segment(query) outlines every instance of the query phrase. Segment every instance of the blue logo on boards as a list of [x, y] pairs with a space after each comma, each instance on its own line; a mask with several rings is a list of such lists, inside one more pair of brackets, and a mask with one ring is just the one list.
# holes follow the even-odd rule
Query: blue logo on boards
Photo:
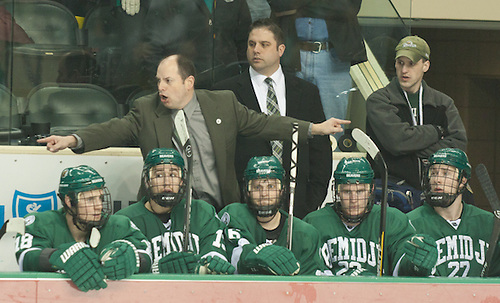
[[2, 227], [5, 221], [5, 207], [4, 205], [0, 205], [0, 228]]
[[25, 193], [15, 190], [12, 207], [12, 217], [24, 217], [27, 213], [40, 212], [48, 210], [53, 210], [57, 209], [57, 196], [55, 191], [50, 192], [42, 194], [31, 194]]

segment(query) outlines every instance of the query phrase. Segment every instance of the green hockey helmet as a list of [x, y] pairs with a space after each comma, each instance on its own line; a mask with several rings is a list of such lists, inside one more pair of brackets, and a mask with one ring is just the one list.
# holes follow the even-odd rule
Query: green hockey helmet
[[184, 171], [184, 160], [181, 155], [176, 149], [170, 148], [155, 148], [149, 152], [146, 157], [144, 161], [143, 172], [148, 171], [154, 166], [161, 164], [173, 164], [179, 167]]
[[[111, 197], [105, 185], [105, 181], [96, 170], [89, 166], [85, 165], [80, 165], [80, 166], [65, 168], [62, 172], [60, 178], [58, 195], [62, 202], [63, 206], [67, 212], [73, 216], [73, 221], [78, 228], [82, 230], [89, 230], [93, 227], [101, 228], [106, 223], [108, 218], [111, 213]], [[83, 193], [102, 188], [103, 192], [101, 196], [102, 207], [101, 216], [99, 221], [90, 220], [86, 220], [81, 210], [82, 208], [78, 206], [80, 200], [84, 200]], [[65, 201], [65, 196], [68, 196], [72, 205], [70, 207]]]
[[105, 181], [99, 174], [96, 170], [89, 166], [85, 165], [81, 165], [76, 167], [70, 167], [63, 170], [61, 174], [59, 186], [59, 194], [64, 196], [85, 191], [89, 191], [94, 189], [103, 188], [105, 185]]
[[468, 181], [471, 176], [471, 166], [469, 162], [468, 158], [465, 152], [457, 148], [444, 148], [439, 150], [429, 158], [429, 166], [436, 164], [445, 164], [456, 167], [459, 171], [460, 175], [459, 177], [465, 177]]
[[344, 157], [338, 164], [336, 169], [334, 172], [335, 183], [340, 184], [362, 184], [373, 183], [374, 173], [367, 159], [363, 157], [359, 158], [348, 158]]
[[[250, 159], [244, 172], [245, 194], [245, 199], [250, 210], [254, 212], [259, 217], [269, 217], [273, 218], [281, 206], [285, 197], [284, 190], [284, 184], [285, 172], [279, 160], [273, 156], [261, 156], [257, 157], [253, 157]], [[275, 193], [268, 192], [269, 197], [272, 195], [276, 196], [276, 203], [264, 205], [252, 198], [252, 191], [259, 190], [252, 187], [252, 181], [257, 179], [279, 179], [279, 187], [275, 188], [265, 189], [276, 191]]]
[[[334, 172], [335, 191], [333, 207], [342, 220], [348, 223], [359, 223], [369, 214], [373, 206], [374, 200], [373, 186], [374, 172], [367, 159], [363, 157], [357, 158], [346, 158], [341, 159]], [[345, 210], [342, 201], [343, 197], [340, 193], [346, 185], [351, 185], [368, 184], [367, 192], [365, 196], [357, 196], [349, 199], [361, 198], [365, 200], [356, 204], [363, 208], [357, 214], [352, 214], [353, 209]], [[348, 203], [345, 200], [344, 203]]]
[[244, 177], [247, 181], [255, 179], [268, 178], [274, 178], [278, 179], [283, 182], [285, 173], [283, 168], [281, 164], [277, 158], [273, 156], [261, 156], [257, 157], [253, 157], [250, 159], [244, 172]]
[[[428, 203], [433, 206], [438, 207], [449, 207], [454, 202], [457, 197], [465, 191], [467, 184], [471, 177], [471, 166], [468, 160], [468, 158], [465, 152], [457, 148], [443, 148], [434, 153], [428, 160], [428, 167], [424, 176], [423, 182], [424, 194]], [[431, 188], [431, 183], [432, 167], [438, 164], [442, 164], [454, 167], [456, 168], [458, 173], [452, 177], [457, 181], [457, 187], [447, 192], [434, 192]], [[466, 179], [465, 184], [460, 188], [463, 178]]]
[[[163, 207], [169, 207], [178, 204], [183, 198], [185, 191], [185, 177], [184, 160], [181, 155], [176, 149], [170, 148], [155, 148], [148, 153], [144, 161], [142, 176], [144, 184], [146, 185], [148, 198]], [[179, 190], [176, 192], [166, 192], [162, 190], [154, 190], [154, 186], [152, 183], [151, 169], [161, 164], [171, 164], [180, 168], [181, 172], [180, 180], [179, 186]], [[167, 182], [167, 178], [165, 178], [163, 182]]]

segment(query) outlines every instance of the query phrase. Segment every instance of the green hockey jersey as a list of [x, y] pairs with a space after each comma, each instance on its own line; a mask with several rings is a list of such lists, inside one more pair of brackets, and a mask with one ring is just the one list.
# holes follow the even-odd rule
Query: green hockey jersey
[[[16, 239], [16, 255], [21, 271], [40, 271], [39, 257], [43, 249], [48, 248], [56, 248], [61, 245], [67, 243], [75, 242], [67, 224], [65, 213], [63, 209], [27, 214], [24, 219], [26, 227], [24, 235], [18, 235]], [[129, 219], [121, 216], [111, 215], [105, 225], [99, 230], [101, 235], [100, 241], [96, 248], [92, 248], [98, 255], [107, 244], [119, 239], [124, 239], [129, 241], [134, 244], [140, 254], [145, 254], [150, 261], [151, 257], [149, 243], [143, 234], [133, 225]], [[86, 244], [90, 241], [87, 239]]]
[[[436, 241], [438, 252], [438, 259], [436, 265], [431, 272], [431, 276], [466, 277], [479, 277], [485, 260], [485, 256], [492, 231], [494, 218], [493, 214], [472, 205], [464, 203], [460, 222], [456, 228], [434, 211], [433, 207], [426, 203], [419, 207], [407, 214], [411, 224], [415, 227], [418, 233], [423, 233], [431, 235]], [[500, 242], [497, 241], [495, 254], [490, 265], [489, 276], [500, 276]]]
[[[309, 214], [303, 219], [318, 229], [322, 238], [321, 254], [329, 268], [337, 275], [342, 275], [353, 269], [365, 269], [376, 276], [380, 247], [379, 241], [380, 233], [380, 205], [374, 205], [367, 217], [357, 226], [350, 231], [346, 226], [330, 204]], [[385, 236], [384, 263], [383, 271], [385, 275], [398, 275], [399, 265], [408, 263], [400, 261], [404, 253], [403, 245], [415, 232], [404, 213], [395, 208], [387, 207], [387, 224]]]
[[[117, 212], [116, 214], [126, 216], [142, 231], [151, 243], [152, 249], [153, 264], [158, 262], [162, 257], [167, 255], [173, 251], [182, 251], [184, 241], [185, 199], [171, 209], [170, 220], [165, 223], [161, 221], [159, 217], [148, 210], [145, 206], [146, 198]], [[223, 238], [223, 233], [225, 225], [219, 220], [213, 206], [204, 201], [192, 199], [191, 208], [191, 221], [190, 230], [189, 249], [202, 257], [216, 255], [227, 261], [226, 251]], [[152, 266], [154, 271], [155, 266]]]
[[[254, 214], [251, 212], [246, 204], [238, 203], [232, 203], [219, 212], [220, 219], [227, 225], [226, 232], [226, 239], [228, 254], [231, 258], [231, 262], [237, 269], [242, 268], [237, 265], [243, 258], [239, 258], [244, 254], [259, 245], [266, 242], [266, 232], [258, 222]], [[320, 239], [318, 231], [312, 226], [297, 218], [293, 218], [293, 228], [292, 251], [300, 265], [299, 275], [324, 275], [330, 273], [325, 263], [321, 260], [319, 249]], [[280, 246], [287, 247], [287, 228], [284, 228], [274, 244]], [[280, 210], [282, 216], [286, 216], [285, 227], [288, 226], [288, 215], [285, 211]]]

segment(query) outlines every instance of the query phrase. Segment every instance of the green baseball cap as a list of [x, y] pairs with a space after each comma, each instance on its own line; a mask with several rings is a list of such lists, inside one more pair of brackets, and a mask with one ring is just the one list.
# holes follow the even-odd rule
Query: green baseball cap
[[402, 56], [408, 57], [411, 61], [415, 63], [422, 59], [430, 60], [430, 48], [424, 39], [417, 36], [408, 36], [402, 39], [401, 39], [395, 49], [396, 53], [395, 59], [396, 59]]

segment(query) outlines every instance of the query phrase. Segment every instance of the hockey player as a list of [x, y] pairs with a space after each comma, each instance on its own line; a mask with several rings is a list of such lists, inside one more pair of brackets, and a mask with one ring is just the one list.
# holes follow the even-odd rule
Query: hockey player
[[[374, 185], [373, 181], [374, 173], [366, 158], [343, 158], [338, 164], [334, 173], [335, 185], [335, 191], [334, 202], [306, 216], [303, 220], [318, 228], [323, 238], [323, 245], [321, 249], [322, 257], [336, 275], [376, 275], [378, 262], [380, 219], [381, 210], [380, 205], [374, 205], [373, 194]], [[383, 271], [385, 275], [427, 275], [436, 262], [437, 255], [436, 246], [433, 239], [423, 235], [416, 235], [405, 214], [390, 206], [387, 210], [387, 229], [385, 234], [384, 261]]]
[[226, 241], [231, 262], [237, 269], [237, 273], [244, 274], [252, 273], [257, 274], [292, 275], [299, 274], [304, 275], [323, 274], [323, 270], [327, 270], [325, 263], [321, 260], [319, 252], [319, 234], [315, 228], [297, 218], [293, 218], [293, 239], [292, 252], [287, 247], [287, 230], [288, 214], [279, 208], [285, 198], [283, 179], [284, 181], [284, 170], [280, 162], [273, 156], [263, 156], [250, 158], [244, 173], [246, 204], [234, 203], [227, 206], [219, 213], [221, 220], [227, 225], [226, 234]]
[[168, 148], [155, 148], [149, 152], [145, 159], [142, 174], [142, 178], [147, 190], [147, 195], [138, 202], [117, 212], [117, 214], [129, 217], [139, 228], [151, 242], [153, 260], [152, 273], [190, 273], [207, 272], [217, 274], [233, 274], [235, 269], [227, 260], [223, 237], [224, 225], [218, 218], [213, 206], [202, 200], [192, 200], [191, 209], [191, 220], [189, 246], [190, 251], [183, 251], [183, 237], [185, 209], [185, 198], [186, 172], [184, 168], [184, 160], [177, 150]]
[[[407, 214], [411, 223], [417, 231], [431, 235], [436, 239], [438, 258], [436, 265], [432, 270], [431, 275], [436, 276], [461, 277], [476, 277], [480, 276], [493, 227], [493, 214], [472, 205], [463, 203], [462, 195], [471, 177], [471, 168], [467, 156], [462, 150], [455, 148], [445, 148], [439, 150], [429, 158], [429, 166], [423, 182], [425, 201], [423, 205]], [[490, 264], [489, 276], [500, 276], [500, 242], [497, 242], [496, 252]]]
[[129, 219], [121, 216], [111, 215], [111, 199], [103, 178], [93, 168], [83, 165], [64, 169], [61, 174], [58, 195], [64, 208], [57, 210], [25, 215], [26, 233], [16, 238], [16, 255], [21, 271], [65, 271], [81, 291], [96, 290], [108, 287], [105, 279], [118, 280], [126, 278], [134, 273], [150, 271], [151, 257], [149, 250], [149, 243], [142, 233], [133, 225]]

